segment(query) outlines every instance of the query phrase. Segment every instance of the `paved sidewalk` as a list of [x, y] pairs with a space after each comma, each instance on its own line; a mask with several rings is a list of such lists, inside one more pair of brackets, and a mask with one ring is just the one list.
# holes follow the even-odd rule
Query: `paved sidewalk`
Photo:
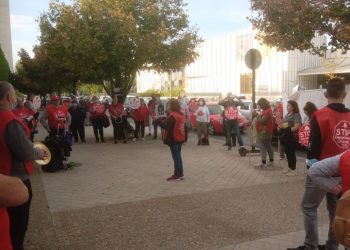
[[[82, 165], [71, 170], [54, 173], [37, 173], [33, 176], [34, 196], [29, 230], [27, 238], [27, 249], [282, 249], [286, 246], [294, 246], [303, 243], [303, 233], [293, 233], [303, 229], [302, 224], [302, 217], [299, 206], [301, 200], [305, 170], [303, 158], [298, 160], [297, 177], [286, 177], [280, 170], [287, 163], [276, 161], [275, 166], [267, 169], [257, 169], [252, 166], [259, 162], [259, 156], [239, 157], [237, 148], [229, 151], [222, 145], [222, 141], [212, 138], [210, 146], [196, 146], [194, 133], [182, 148], [183, 153], [185, 181], [171, 182], [164, 181], [172, 172], [172, 162], [169, 150], [160, 140], [150, 140], [115, 144], [110, 139], [105, 143], [96, 144], [92, 138], [92, 127], [86, 127], [88, 138], [87, 144], [78, 143], [74, 145], [71, 160]], [[320, 213], [320, 225], [326, 225], [328, 218], [323, 204]], [[110, 128], [106, 130], [107, 137], [111, 137], [112, 132]], [[46, 135], [41, 130], [38, 138], [42, 138]]]

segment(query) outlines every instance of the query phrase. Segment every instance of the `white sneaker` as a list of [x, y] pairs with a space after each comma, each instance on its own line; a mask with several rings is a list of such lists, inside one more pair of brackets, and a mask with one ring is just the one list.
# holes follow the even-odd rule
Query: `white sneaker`
[[290, 170], [289, 173], [285, 174], [287, 175], [285, 176], [292, 177], [296, 175], [296, 171], [294, 170]]
[[262, 168], [266, 167], [266, 164], [262, 163], [254, 165], [255, 168]]
[[133, 141], [136, 142], [136, 138], [133, 138]]
[[289, 168], [285, 168], [282, 172], [283, 174], [287, 174], [291, 171], [290, 170]]

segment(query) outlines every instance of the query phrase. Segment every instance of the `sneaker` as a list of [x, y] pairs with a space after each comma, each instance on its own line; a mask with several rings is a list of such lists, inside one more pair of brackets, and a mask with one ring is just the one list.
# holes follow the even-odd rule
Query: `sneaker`
[[285, 174], [287, 175], [285, 176], [292, 177], [296, 175], [295, 170], [290, 170], [289, 173]]
[[274, 161], [269, 161], [268, 163], [267, 161], [267, 166], [272, 167], [274, 166]]
[[266, 164], [262, 163], [254, 165], [255, 168], [263, 168], [267, 166]]
[[148, 136], [151, 136], [151, 133], [149, 133]]
[[137, 139], [135, 138], [133, 138], [133, 140], [135, 143]]
[[183, 176], [177, 176], [173, 175], [171, 176], [166, 179], [167, 181], [182, 180], [184, 179]]
[[143, 138], [141, 138], [142, 141], [146, 141], [145, 140], [144, 136]]
[[282, 172], [284, 174], [286, 174], [290, 172], [290, 169], [289, 168], [285, 168]]

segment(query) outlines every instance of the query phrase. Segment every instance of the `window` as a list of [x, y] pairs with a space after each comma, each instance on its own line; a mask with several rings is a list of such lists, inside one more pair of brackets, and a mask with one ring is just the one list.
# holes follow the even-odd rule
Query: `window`
[[245, 73], [240, 75], [240, 93], [243, 94], [251, 94], [252, 92], [252, 73]]

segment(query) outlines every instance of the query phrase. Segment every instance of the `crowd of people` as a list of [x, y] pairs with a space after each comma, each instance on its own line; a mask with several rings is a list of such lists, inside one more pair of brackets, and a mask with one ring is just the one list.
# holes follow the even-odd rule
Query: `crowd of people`
[[[70, 146], [72, 141], [86, 143], [85, 125], [91, 121], [96, 143], [105, 143], [104, 128], [113, 125], [113, 140], [116, 145], [120, 141], [127, 143], [129, 139], [145, 141], [145, 127], [149, 127], [148, 133], [155, 141], [158, 137], [158, 128], [160, 128], [163, 142], [168, 145], [174, 164], [174, 171], [166, 181], [184, 180], [184, 170], [181, 152], [183, 143], [187, 141], [188, 131], [192, 126], [189, 109], [182, 96], [176, 99], [170, 99], [164, 107], [159, 95], [153, 95], [147, 105], [142, 97], [137, 108], [129, 110], [124, 107], [124, 100], [117, 95], [113, 96], [112, 103], [107, 105], [94, 96], [89, 103], [74, 99], [68, 103], [62, 103], [58, 95], [51, 96], [51, 102], [39, 113], [33, 106], [33, 95], [28, 95], [26, 101], [16, 96], [12, 84], [0, 81], [0, 142], [0, 157], [1, 161], [0, 174], [0, 186], [12, 187], [19, 194], [12, 198], [0, 187], [0, 220], [6, 223], [0, 223], [0, 249], [23, 249], [23, 242], [28, 223], [32, 193], [31, 189], [30, 176], [33, 169], [33, 160], [47, 158], [47, 152], [33, 146], [32, 142], [37, 130], [38, 121], [47, 130], [48, 138], [59, 138]], [[302, 210], [306, 235], [304, 245], [293, 249], [339, 249], [330, 226], [327, 245], [318, 245], [317, 210], [323, 198], [327, 198], [327, 206], [331, 225], [334, 219], [337, 199], [350, 188], [349, 152], [350, 140], [350, 113], [342, 102], [346, 94], [344, 81], [339, 78], [333, 78], [328, 82], [325, 96], [328, 101], [328, 105], [319, 109], [311, 102], [307, 102], [303, 109], [307, 118], [302, 121], [298, 105], [296, 101], [288, 101], [287, 112], [284, 116], [279, 106], [272, 107], [268, 99], [260, 98], [251, 113], [251, 133], [256, 136], [262, 162], [254, 167], [261, 168], [274, 165], [274, 153], [271, 142], [275, 127], [277, 127], [279, 142], [279, 155], [281, 159], [286, 158], [288, 167], [283, 172], [290, 177], [296, 175], [296, 150], [301, 143], [307, 148], [307, 164], [308, 174], [305, 185], [305, 191], [302, 201]], [[239, 150], [245, 149], [240, 132], [238, 118], [239, 106], [244, 105], [239, 98], [230, 93], [218, 103], [223, 106], [222, 116], [227, 148], [231, 151], [238, 141]], [[197, 145], [209, 145], [208, 126], [210, 122], [210, 112], [203, 97], [197, 100], [197, 107], [194, 113], [198, 139]], [[300, 133], [306, 126], [311, 130], [306, 144], [300, 142]], [[61, 161], [64, 169], [70, 149], [63, 149]], [[129, 117], [134, 119], [135, 129], [130, 130]], [[334, 176], [344, 176], [342, 185]]]

